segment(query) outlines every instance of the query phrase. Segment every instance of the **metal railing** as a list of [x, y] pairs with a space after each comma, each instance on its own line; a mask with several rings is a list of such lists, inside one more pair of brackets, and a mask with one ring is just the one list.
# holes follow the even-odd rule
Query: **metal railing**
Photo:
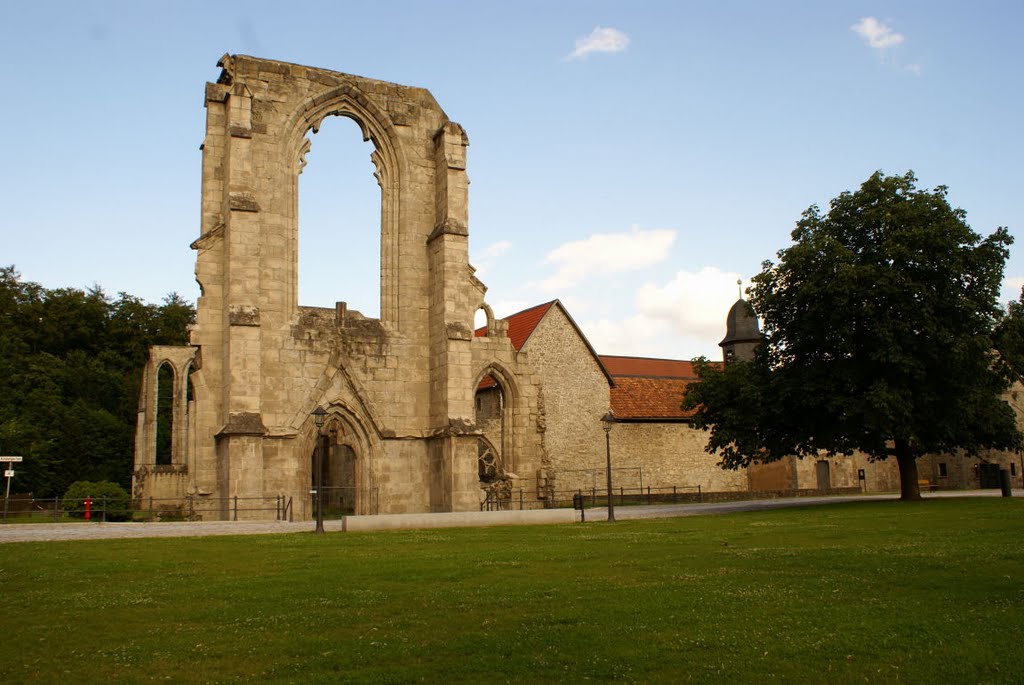
[[3, 523], [47, 523], [104, 522], [115, 519], [142, 522], [167, 521], [236, 520], [243, 518], [255, 518], [248, 514], [257, 514], [256, 518], [267, 518], [266, 512], [274, 512], [274, 520], [292, 521], [294, 517], [293, 497], [281, 495], [270, 497], [214, 497], [188, 494], [185, 498], [150, 498], [134, 501], [134, 507], [111, 501], [107, 498], [91, 498], [87, 507], [84, 500], [69, 501], [62, 498], [36, 498], [20, 496], [5, 498]]
[[[541, 508], [564, 508], [573, 506], [574, 496], [579, 494], [585, 507], [598, 507], [607, 505], [608, 497], [606, 488], [598, 488], [558, 490], [548, 492], [546, 497], [537, 497], [535, 487], [520, 487], [500, 492], [488, 491], [480, 505], [481, 511], [494, 511], [519, 510]], [[618, 505], [670, 503], [705, 502], [705, 494], [700, 485], [688, 486], [651, 487], [613, 487], [613, 504]]]
[[269, 518], [264, 514], [274, 511], [274, 520], [289, 521], [293, 520], [292, 498], [285, 495], [249, 497], [215, 497], [207, 495], [188, 494], [183, 500], [179, 498], [150, 498], [136, 502], [136, 520], [149, 521], [168, 521], [239, 520], [239, 515], [246, 519], [253, 517], [248, 514], [257, 514], [256, 518]]
[[[323, 486], [324, 519], [336, 519], [348, 515], [353, 515], [357, 512], [357, 500], [361, 496], [362, 500], [359, 504], [358, 509], [370, 515], [379, 513], [379, 488], [357, 488], [353, 486]], [[311, 515], [315, 517], [317, 500], [315, 492], [312, 488], [305, 502]]]
[[87, 506], [85, 500], [76, 500], [72, 503], [61, 498], [37, 498], [22, 496], [4, 497], [2, 523], [44, 523], [67, 522], [105, 522], [109, 519], [122, 519], [127, 515], [130, 519], [131, 509], [118, 501], [111, 501], [105, 497], [90, 498]]

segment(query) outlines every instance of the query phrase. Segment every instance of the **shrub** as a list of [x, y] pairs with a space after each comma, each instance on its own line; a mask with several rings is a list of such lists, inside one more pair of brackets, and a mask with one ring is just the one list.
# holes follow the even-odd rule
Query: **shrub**
[[92, 516], [94, 520], [121, 521], [130, 521], [132, 515], [129, 495], [120, 485], [107, 481], [92, 482], [88, 481], [75, 481], [67, 490], [63, 499], [63, 507], [70, 517], [84, 519], [84, 502], [87, 497], [92, 499]]

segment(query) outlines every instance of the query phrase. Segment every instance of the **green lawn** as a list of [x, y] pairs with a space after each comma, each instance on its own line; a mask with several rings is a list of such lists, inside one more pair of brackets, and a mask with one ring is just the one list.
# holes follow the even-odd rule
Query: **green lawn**
[[29, 543], [0, 545], [0, 682], [380, 682], [579, 682], [584, 680], [651, 682], [1019, 682], [1024, 679], [1024, 500], [988, 499], [875, 502], [708, 517], [541, 527], [146, 540]]

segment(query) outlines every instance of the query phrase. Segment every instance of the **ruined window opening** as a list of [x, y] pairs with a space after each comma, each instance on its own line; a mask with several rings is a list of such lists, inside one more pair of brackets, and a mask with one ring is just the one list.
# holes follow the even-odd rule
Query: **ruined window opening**
[[368, 317], [380, 318], [381, 212], [381, 191], [374, 174], [375, 167], [370, 157], [375, 148], [372, 142], [363, 140], [358, 124], [346, 117], [334, 116], [324, 120], [318, 133], [309, 132], [310, 149], [306, 156], [306, 165], [299, 177], [298, 295], [300, 305], [333, 308], [338, 301], [347, 302], [349, 310], [355, 310]]
[[509, 480], [505, 472], [502, 452], [506, 441], [506, 403], [505, 390], [501, 382], [492, 372], [482, 378], [475, 391], [475, 421], [484, 436], [478, 442], [478, 473], [480, 484], [488, 501], [505, 499], [509, 489]]
[[938, 465], [939, 477], [947, 477], [948, 473], [947, 472], [947, 463], [939, 463]]
[[155, 465], [169, 465], [173, 463], [172, 456], [172, 451], [174, 424], [174, 371], [169, 363], [164, 362], [159, 366], [157, 374], [156, 405], [156, 440]]
[[474, 330], [478, 330], [486, 328], [488, 325], [488, 320], [486, 311], [482, 307], [477, 309], [474, 315]]
[[479, 479], [482, 483], [489, 484], [497, 480], [499, 473], [497, 460], [492, 451], [488, 448], [481, 446], [481, 454], [478, 460], [478, 467]]

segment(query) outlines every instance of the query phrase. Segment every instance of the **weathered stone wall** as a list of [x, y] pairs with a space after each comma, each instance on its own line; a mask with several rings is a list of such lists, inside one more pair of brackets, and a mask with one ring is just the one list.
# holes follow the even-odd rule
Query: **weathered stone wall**
[[[475, 428], [478, 434], [487, 434], [499, 451], [505, 475], [511, 479], [511, 489], [523, 493], [524, 507], [533, 508], [541, 507], [550, 499], [546, 481], [537, 477], [551, 467], [544, 445], [546, 425], [540, 377], [526, 353], [516, 351], [507, 335], [506, 321], [489, 319], [487, 336], [473, 337], [470, 348], [475, 376], [470, 389], [474, 394], [481, 380], [491, 374], [502, 387], [504, 404], [499, 428], [495, 420], [485, 420]], [[484, 496], [477, 481], [478, 501]]]
[[[867, 492], [891, 492], [899, 490], [899, 471], [895, 459], [889, 459], [872, 463], [865, 454], [855, 453], [850, 456], [837, 456], [823, 459], [828, 462], [830, 479], [829, 487], [834, 489], [860, 487]], [[796, 476], [796, 488], [801, 489], [818, 489], [818, 482], [816, 468], [817, 459], [809, 457], [798, 459], [790, 457], [794, 464]], [[862, 468], [865, 472], [865, 479], [863, 483], [859, 480], [859, 472]]]
[[[746, 470], [723, 470], [717, 464], [718, 458], [704, 451], [709, 434], [693, 428], [687, 423], [617, 423], [611, 435], [614, 487], [629, 486], [631, 480], [638, 479], [641, 468], [643, 486], [656, 489], [683, 486], [695, 490], [699, 487], [702, 492], [741, 491], [748, 489], [748, 478]], [[616, 469], [637, 468], [638, 473], [621, 472]]]
[[522, 348], [539, 378], [543, 379], [543, 396], [546, 424], [544, 446], [551, 463], [547, 475], [553, 482], [553, 487], [560, 492], [577, 489], [580, 478], [586, 478], [586, 471], [605, 467], [605, 438], [601, 418], [609, 410], [609, 383], [597, 361], [573, 325], [559, 306], [552, 306]]

